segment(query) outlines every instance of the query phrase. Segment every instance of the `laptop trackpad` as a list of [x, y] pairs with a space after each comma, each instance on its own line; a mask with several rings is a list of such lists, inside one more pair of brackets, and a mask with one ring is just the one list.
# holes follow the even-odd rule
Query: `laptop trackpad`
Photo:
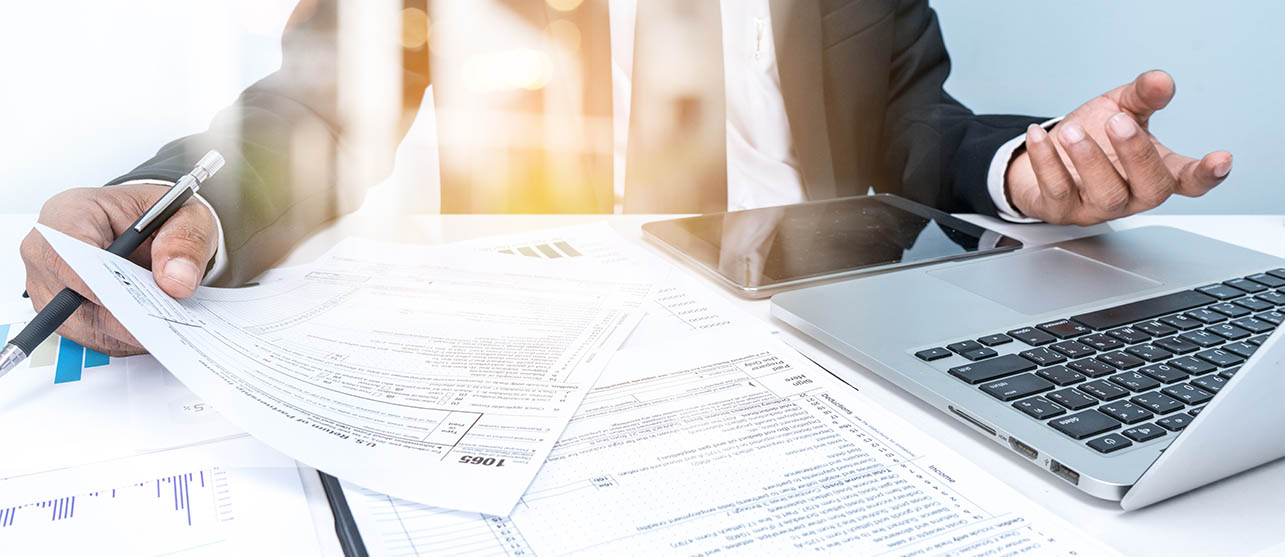
[[1059, 248], [1051, 248], [976, 262], [928, 272], [928, 274], [1025, 314], [1033, 315], [1132, 293], [1159, 286], [1160, 282], [1088, 258]]

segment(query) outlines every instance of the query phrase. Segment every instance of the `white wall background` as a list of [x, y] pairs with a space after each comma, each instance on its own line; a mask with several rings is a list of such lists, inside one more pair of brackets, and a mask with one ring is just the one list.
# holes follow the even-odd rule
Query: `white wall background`
[[[1280, 153], [1285, 125], [1279, 94], [1285, 87], [1278, 59], [1285, 51], [1285, 36], [1276, 28], [1285, 18], [1285, 2], [1240, 3], [1236, 9], [1197, 0], [1078, 0], [1074, 2], [1015, 0], [934, 0], [956, 67], [947, 89], [977, 111], [1055, 115], [1069, 111], [1085, 99], [1131, 79], [1141, 71], [1155, 66], [1170, 71], [1178, 82], [1178, 95], [1171, 107], [1154, 119], [1153, 130], [1174, 149], [1196, 155], [1223, 147], [1236, 156], [1230, 181], [1202, 199], [1175, 199], [1156, 211], [1175, 213], [1285, 213], [1285, 157]], [[278, 38], [294, 0], [65, 0], [58, 2], [0, 0], [0, 212], [35, 212], [51, 194], [68, 187], [95, 186], [146, 159], [165, 141], [203, 129], [215, 111], [231, 102], [239, 91], [279, 65]]]

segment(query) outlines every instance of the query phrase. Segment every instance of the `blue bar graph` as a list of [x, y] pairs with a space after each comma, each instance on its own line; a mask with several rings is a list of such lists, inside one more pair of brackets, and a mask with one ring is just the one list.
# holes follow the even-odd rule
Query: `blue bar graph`
[[88, 368], [104, 366], [108, 365], [110, 360], [108, 356], [99, 352], [85, 348], [84, 357], [84, 368]]
[[80, 381], [84, 365], [84, 348], [79, 344], [62, 337], [60, 343], [54, 379], [55, 384]]
[[[26, 517], [27, 523], [31, 520], [57, 522], [76, 518], [77, 499], [83, 499], [85, 504], [94, 503], [101, 508], [103, 504], [120, 504], [126, 494], [119, 491], [143, 489], [149, 494], [155, 488], [155, 496], [144, 496], [178, 513], [180, 523], [184, 522], [189, 526], [193, 526], [192, 508], [194, 503], [191, 490], [194, 486], [203, 492], [195, 504], [210, 505], [216, 496], [208, 490], [216, 489], [225, 494], [226, 486], [209, 485], [206, 480], [206, 469], [195, 472], [183, 473], [111, 489], [55, 498], [42, 501], [0, 508], [0, 531], [13, 526], [18, 515], [28, 515], [31, 510], [44, 510], [46, 518], [39, 518], [41, 513]], [[215, 480], [225, 473], [214, 467], [211, 478]], [[221, 516], [220, 520], [230, 520], [231, 516]]]

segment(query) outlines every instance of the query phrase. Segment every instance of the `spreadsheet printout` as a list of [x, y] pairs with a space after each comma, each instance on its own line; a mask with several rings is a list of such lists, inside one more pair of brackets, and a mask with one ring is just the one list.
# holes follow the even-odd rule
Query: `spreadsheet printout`
[[869, 555], [1095, 555], [1112, 554], [956, 454], [870, 402], [865, 397], [765, 333], [730, 327], [673, 343], [665, 350], [621, 351], [584, 402], [525, 495], [508, 517], [447, 510], [405, 501], [356, 486], [344, 490], [371, 555], [460, 555], [793, 554], [823, 552]]
[[175, 302], [155, 286], [150, 271], [41, 226], [41, 232], [109, 309], [159, 362], [230, 421], [270, 445], [308, 465], [367, 488], [435, 506], [504, 515], [511, 510], [606, 363], [637, 322], [653, 285], [650, 271], [623, 263], [557, 262], [460, 250], [351, 240], [318, 261], [259, 286], [236, 289], [203, 288], [191, 299]]

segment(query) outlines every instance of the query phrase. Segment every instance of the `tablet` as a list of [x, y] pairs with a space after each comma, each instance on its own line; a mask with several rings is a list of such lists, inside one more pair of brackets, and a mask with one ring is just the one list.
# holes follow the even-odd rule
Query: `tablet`
[[761, 298], [786, 289], [908, 267], [1013, 250], [1021, 246], [1019, 241], [954, 217], [946, 213], [893, 195], [880, 194], [713, 214], [643, 224], [644, 235], [692, 263], [744, 297]]

